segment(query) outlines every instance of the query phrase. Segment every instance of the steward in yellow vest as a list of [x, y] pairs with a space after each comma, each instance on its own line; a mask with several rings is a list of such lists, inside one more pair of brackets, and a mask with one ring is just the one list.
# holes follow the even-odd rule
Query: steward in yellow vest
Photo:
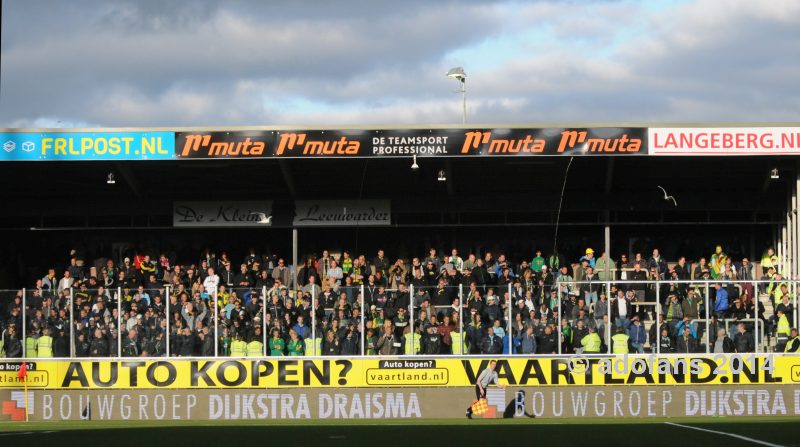
[[305, 351], [304, 356], [312, 356], [316, 355], [317, 356], [322, 355], [322, 339], [319, 337], [312, 339], [309, 332], [309, 337], [304, 339], [305, 347]]
[[629, 353], [628, 343], [629, 341], [629, 336], [624, 333], [624, 328], [619, 326], [616, 330], [616, 334], [612, 338], [612, 352], [615, 354], [625, 354]]
[[798, 330], [795, 328], [791, 328], [791, 337], [787, 343], [784, 352], [793, 353], [800, 352], [800, 337], [798, 337]]
[[246, 357], [260, 357], [264, 355], [263, 350], [262, 334], [260, 326], [256, 326], [254, 330], [253, 336], [251, 341], [247, 344], [246, 349]]
[[38, 340], [38, 348], [37, 353], [39, 358], [53, 358], [53, 339], [50, 335], [50, 328], [45, 328], [42, 336]]
[[25, 341], [26, 343], [25, 348], [26, 346], [25, 357], [28, 358], [38, 358], [37, 347], [37, 340], [34, 336], [34, 332], [30, 332]]
[[452, 354], [457, 355], [463, 355], [468, 354], [468, 350], [466, 344], [466, 338], [464, 333], [458, 328], [460, 330], [450, 332], [451, 341], [452, 345]]
[[584, 353], [599, 353], [601, 349], [601, 340], [600, 336], [596, 332], [596, 327], [589, 327], [589, 333], [581, 339], [581, 344]]
[[247, 345], [242, 339], [241, 335], [237, 333], [234, 337], [234, 339], [231, 344], [231, 357], [246, 357]]
[[409, 332], [405, 334], [404, 338], [405, 343], [404, 350], [405, 355], [418, 355], [420, 351], [421, 343], [421, 335], [419, 332], [420, 328], [416, 326], [414, 334]]

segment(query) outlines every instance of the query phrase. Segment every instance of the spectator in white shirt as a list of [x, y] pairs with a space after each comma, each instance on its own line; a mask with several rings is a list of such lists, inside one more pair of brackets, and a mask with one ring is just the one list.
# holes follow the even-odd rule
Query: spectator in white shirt
[[213, 267], [209, 267], [207, 271], [208, 275], [203, 282], [203, 286], [210, 296], [216, 297], [219, 283], [219, 276], [215, 274]]
[[338, 265], [336, 261], [330, 258], [326, 278], [334, 280], [337, 286], [341, 285], [341, 281], [343, 277], [343, 271]]
[[64, 272], [64, 277], [59, 281], [58, 286], [58, 292], [60, 293], [65, 290], [67, 290], [71, 288], [73, 284], [73, 279], [71, 276], [70, 272], [68, 270]]

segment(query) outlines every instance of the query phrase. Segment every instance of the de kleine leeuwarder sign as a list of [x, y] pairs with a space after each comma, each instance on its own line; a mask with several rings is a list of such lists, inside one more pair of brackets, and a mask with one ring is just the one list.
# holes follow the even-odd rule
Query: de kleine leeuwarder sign
[[[173, 227], [261, 227], [272, 226], [272, 201], [227, 201], [209, 202], [174, 202], [173, 207]], [[298, 227], [337, 226], [383, 226], [391, 224], [391, 204], [389, 200], [360, 200], [349, 201], [327, 200], [295, 201], [295, 214], [293, 226]]]
[[301, 130], [171, 131], [118, 131], [114, 129], [87, 132], [71, 131], [17, 131], [0, 133], [0, 161], [24, 161], [159, 160], [303, 158], [315, 159], [419, 156], [423, 157], [552, 156], [715, 155], [800, 155], [800, 127], [758, 127], [700, 127], [668, 128], [626, 127], [429, 129]]

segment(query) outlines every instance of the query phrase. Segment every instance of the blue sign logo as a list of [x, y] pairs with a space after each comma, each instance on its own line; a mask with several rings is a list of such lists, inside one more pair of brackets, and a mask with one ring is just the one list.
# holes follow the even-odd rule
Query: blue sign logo
[[72, 160], [76, 161], [91, 160], [168, 160], [174, 158], [175, 132], [75, 132], [67, 133], [53, 132], [51, 133], [0, 133], [0, 142], [3, 150], [0, 150], [0, 161]]

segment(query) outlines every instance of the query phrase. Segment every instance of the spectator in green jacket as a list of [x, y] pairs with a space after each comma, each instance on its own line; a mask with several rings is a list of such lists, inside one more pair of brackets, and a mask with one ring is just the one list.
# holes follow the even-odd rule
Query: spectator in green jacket
[[538, 249], [536, 251], [536, 256], [532, 259], [530, 267], [532, 271], [537, 273], [541, 272], [543, 264], [545, 266], [545, 260], [542, 256], [542, 251]]

